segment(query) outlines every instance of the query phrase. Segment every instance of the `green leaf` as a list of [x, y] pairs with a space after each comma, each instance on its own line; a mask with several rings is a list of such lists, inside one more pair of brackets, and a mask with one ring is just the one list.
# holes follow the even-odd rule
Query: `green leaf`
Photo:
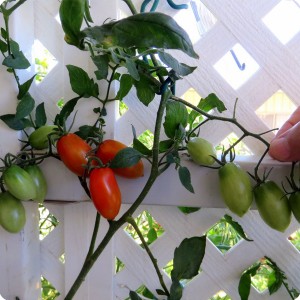
[[19, 102], [16, 109], [16, 113], [15, 118], [18, 119], [22, 119], [29, 115], [31, 113], [35, 106], [35, 102], [34, 100], [28, 92]]
[[162, 153], [166, 152], [167, 151], [174, 145], [174, 141], [170, 139], [168, 140], [164, 140], [159, 142], [159, 152]]
[[169, 101], [167, 102], [166, 111], [165, 121], [163, 125], [166, 135], [170, 138], [174, 138], [177, 130], [182, 124], [182, 127], [186, 127], [188, 119], [188, 112], [186, 108], [182, 103], [173, 101]]
[[123, 74], [120, 79], [120, 85], [116, 98], [120, 100], [121, 100], [128, 94], [131, 89], [133, 85], [133, 81], [132, 77], [128, 74]]
[[188, 214], [199, 211], [201, 208], [197, 207], [185, 207], [181, 206], [177, 208], [179, 209], [179, 210], [185, 214]]
[[129, 296], [131, 300], [142, 300], [142, 298], [140, 298], [138, 294], [134, 291], [130, 291]]
[[161, 51], [159, 51], [159, 57], [162, 62], [166, 65], [173, 69], [176, 73], [177, 75], [182, 76], [186, 76], [192, 73], [197, 67], [191, 67], [183, 63], [178, 62], [173, 56], [165, 52]]
[[63, 126], [65, 122], [70, 115], [73, 111], [79, 99], [81, 99], [81, 97], [77, 97], [75, 98], [74, 98], [65, 103], [59, 114], [56, 115], [55, 122], [53, 122], [57, 125]]
[[18, 51], [20, 52], [15, 52], [15, 53], [5, 57], [2, 63], [4, 65], [10, 68], [15, 69], [26, 69], [30, 67], [30, 64], [26, 57], [24, 55], [22, 51]]
[[220, 113], [226, 110], [226, 108], [223, 102], [213, 93], [211, 93], [205, 98], [201, 99], [200, 104], [199, 102], [198, 108], [205, 111], [206, 112], [210, 111], [212, 109], [217, 108], [217, 109]]
[[87, 28], [82, 31], [83, 36], [93, 39], [98, 43], [106, 47], [112, 47], [116, 46], [124, 48], [130, 48], [134, 47], [139, 48], [152, 48], [177, 49], [182, 51], [194, 58], [198, 58], [198, 56], [193, 49], [193, 45], [188, 35], [176, 22], [173, 18], [165, 14], [157, 12], [147, 13], [137, 14], [123, 19], [119, 21], [112, 22], [99, 26], [91, 27]]
[[157, 233], [155, 229], [154, 228], [150, 228], [150, 230], [149, 230], [147, 235], [148, 243], [149, 244], [150, 244], [156, 240], [157, 238]]
[[238, 289], [241, 300], [248, 300], [249, 294], [250, 296], [251, 282], [251, 278], [250, 274], [246, 273], [244, 273], [241, 277], [239, 283]]
[[85, 0], [85, 16], [87, 21], [93, 23], [93, 22], [90, 12], [89, 0]]
[[22, 130], [28, 127], [31, 127], [31, 124], [29, 120], [24, 118], [25, 119], [16, 119], [14, 114], [8, 114], [0, 116], [0, 119], [10, 128], [14, 130]]
[[8, 47], [6, 43], [0, 39], [0, 50], [2, 53], [6, 53], [8, 51]]
[[69, 72], [70, 82], [73, 91], [80, 96], [83, 97], [87, 98], [92, 96], [94, 97], [98, 97], [99, 93], [98, 87], [97, 83], [94, 83], [94, 80], [89, 78], [88, 74], [82, 69], [79, 67], [71, 65], [67, 65], [67, 68]]
[[156, 88], [153, 84], [146, 76], [140, 75], [140, 80], [138, 81], [134, 81], [134, 84], [136, 88], [136, 91], [138, 99], [146, 106], [147, 106], [151, 103], [155, 96]]
[[133, 59], [126, 58], [126, 62], [125, 64], [128, 71], [131, 76], [134, 80], [138, 81], [140, 80], [140, 76], [137, 69], [135, 62]]
[[19, 93], [17, 97], [19, 100], [23, 98], [25, 94], [29, 91], [31, 85], [36, 75], [33, 76], [28, 80], [26, 82], [19, 86]]
[[59, 10], [59, 14], [62, 26], [65, 33], [65, 38], [66, 42], [77, 47], [81, 48], [81, 38], [80, 31], [86, 9], [86, 0], [62, 0], [60, 6]]
[[204, 257], [206, 244], [206, 236], [198, 237], [187, 238], [182, 241], [178, 248], [176, 248], [174, 252], [173, 267], [171, 274], [172, 281], [176, 280], [187, 279], [191, 279], [199, 273], [200, 266], [202, 261]]
[[132, 166], [138, 163], [141, 158], [142, 158], [142, 154], [134, 148], [128, 147], [119, 151], [111, 162], [110, 167], [113, 168], [123, 168]]
[[225, 221], [231, 225], [240, 236], [244, 239], [248, 241], [254, 241], [250, 239], [246, 236], [246, 235], [241, 225], [237, 222], [232, 219], [232, 217], [226, 214], [224, 216]]
[[180, 300], [182, 298], [183, 288], [179, 281], [180, 280], [175, 279], [173, 281], [172, 279], [172, 284], [170, 290], [170, 297], [169, 295], [168, 300]]
[[133, 148], [140, 152], [140, 153], [144, 155], [149, 156], [152, 154], [152, 151], [145, 146], [141, 141], [136, 138], [134, 138], [133, 143]]
[[159, 295], [166, 295], [165, 291], [164, 291], [160, 289], [156, 289], [156, 293]]
[[105, 55], [102, 55], [92, 56], [92, 59], [97, 68], [97, 71], [95, 71], [95, 74], [98, 80], [105, 79], [106, 79], [108, 75], [109, 66], [109, 57], [106, 53]]
[[7, 39], [8, 35], [7, 37], [7, 31], [3, 28], [1, 26], [1, 35], [6, 41]]
[[277, 268], [275, 268], [274, 273], [275, 277], [273, 281], [271, 282], [272, 283], [268, 282], [268, 286], [269, 294], [271, 295], [278, 291], [280, 287], [281, 287], [283, 283], [284, 277], [281, 271]]
[[46, 124], [47, 120], [45, 109], [44, 102], [42, 102], [36, 107], [35, 116], [35, 125], [38, 127], [40, 127]]
[[179, 177], [182, 184], [186, 189], [192, 193], [194, 193], [194, 190], [191, 181], [191, 176], [190, 172], [187, 167], [183, 167], [181, 165], [178, 169]]
[[80, 126], [78, 131], [75, 132], [78, 136], [85, 140], [90, 137], [97, 137], [97, 128], [93, 127], [95, 126], [86, 125], [82, 125], [84, 126]]

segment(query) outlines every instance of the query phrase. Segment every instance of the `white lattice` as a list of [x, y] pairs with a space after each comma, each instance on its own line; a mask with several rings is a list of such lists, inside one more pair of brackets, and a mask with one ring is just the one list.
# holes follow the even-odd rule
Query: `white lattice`
[[[191, 88], [204, 97], [214, 91], [224, 102], [228, 109], [224, 116], [231, 115], [235, 99], [239, 98], [237, 117], [251, 132], [263, 132], [269, 129], [255, 112], [263, 103], [279, 90], [283, 91], [295, 105], [300, 105], [299, 95], [300, 91], [300, 35], [296, 34], [287, 44], [281, 43], [262, 20], [281, 0], [254, 1], [216, 0], [201, 0], [218, 21], [194, 46], [200, 57], [199, 61], [193, 60], [180, 53], [176, 53], [178, 59], [198, 67], [194, 74], [179, 82], [176, 88], [179, 97]], [[8, 300], [15, 300], [16, 295], [22, 300], [34, 300], [40, 297], [40, 275], [44, 276], [60, 291], [62, 300], [79, 271], [86, 254], [94, 223], [95, 211], [91, 203], [60, 204], [47, 202], [48, 210], [58, 218], [59, 226], [40, 242], [38, 238], [38, 219], [37, 206], [27, 202], [27, 223], [24, 231], [16, 235], [10, 235], [0, 228], [0, 294]], [[269, 256], [285, 271], [291, 285], [300, 290], [300, 254], [287, 239], [300, 226], [294, 219], [288, 230], [283, 234], [270, 229], [264, 224], [256, 211], [252, 210], [242, 218], [234, 217], [242, 226], [253, 242], [242, 241], [223, 256], [209, 240], [200, 274], [185, 287], [183, 300], [207, 300], [220, 290], [225, 291], [233, 300], [239, 299], [237, 287], [242, 272], [263, 256]], [[216, 187], [217, 175], [216, 171], [196, 167], [189, 161], [185, 161], [191, 171], [195, 194], [190, 194], [180, 184], [175, 170], [169, 170], [159, 178], [137, 213], [147, 209], [161, 224], [166, 231], [151, 247], [160, 267], [164, 267], [172, 258], [174, 250], [183, 238], [204, 233], [227, 212]], [[73, 98], [65, 65], [72, 64], [82, 67], [92, 75], [93, 70], [88, 56], [64, 43], [62, 30], [57, 20], [59, 1], [28, 0], [20, 9], [13, 20], [12, 36], [19, 41], [26, 56], [31, 59], [31, 48], [36, 38], [49, 50], [58, 63], [41, 83], [34, 87], [32, 93], [36, 100], [45, 102], [49, 120], [53, 119], [58, 110], [55, 103], [62, 97], [68, 99]], [[119, 230], [84, 282], [75, 299], [124, 300], [128, 295], [128, 288], [135, 290], [144, 283], [153, 293], [159, 287], [159, 283], [145, 251], [134, 242], [123, 230]], [[111, 117], [107, 122], [111, 125], [106, 128], [108, 137], [114, 137], [129, 144], [131, 140], [131, 123], [138, 129], [138, 134], [147, 129], [153, 130], [157, 100], [147, 108], [140, 103], [132, 92], [124, 101], [129, 108], [125, 115], [119, 118], [115, 105], [111, 105], [108, 112]], [[246, 81], [235, 90], [215, 69], [216, 63], [238, 43], [256, 62], [260, 68]], [[87, 199], [76, 178], [57, 161], [50, 159], [43, 163], [49, 186], [48, 200], [82, 201]], [[1, 113], [13, 113], [15, 108], [16, 89], [9, 74], [0, 65], [1, 101]], [[121, 0], [91, 1], [93, 17], [96, 23], [102, 23], [107, 17], [118, 18], [118, 5], [124, 8]], [[200, 133], [216, 145], [232, 132], [239, 136], [240, 132], [231, 124], [211, 122]], [[143, 187], [150, 170], [147, 166], [145, 177], [135, 181], [119, 180], [123, 196], [122, 212], [132, 203]], [[16, 153], [19, 149], [18, 134], [1, 125], [0, 130], [1, 143], [0, 150], [1, 157], [8, 152]], [[256, 155], [260, 155], [265, 147], [260, 143], [247, 138], [246, 143], [254, 155], [239, 161], [248, 171], [253, 169]], [[287, 166], [267, 159], [262, 164], [267, 168], [274, 166], [272, 177], [278, 183], [287, 173]], [[75, 125], [93, 121], [93, 100], [88, 100], [78, 108], [83, 116]], [[267, 299], [280, 300], [289, 299], [283, 287], [275, 295], [260, 294], [252, 287], [250, 299]], [[199, 211], [186, 216], [177, 209], [178, 205], [204, 207]], [[115, 256], [125, 264], [125, 268], [115, 276], [114, 267]], [[173, 15], [177, 13], [163, 2], [159, 8]], [[21, 81], [25, 81], [35, 70], [20, 73]], [[103, 220], [98, 240], [104, 235], [108, 226]], [[59, 260], [63, 253], [66, 260], [64, 264]], [[169, 286], [171, 282], [168, 276], [163, 276]], [[265, 137], [270, 140], [274, 133], [269, 133]]]

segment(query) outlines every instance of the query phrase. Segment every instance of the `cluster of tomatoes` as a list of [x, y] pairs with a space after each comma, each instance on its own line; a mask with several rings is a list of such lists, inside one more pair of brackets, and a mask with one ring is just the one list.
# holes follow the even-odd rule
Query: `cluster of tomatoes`
[[33, 200], [42, 203], [47, 193], [47, 183], [44, 175], [38, 165], [28, 165], [23, 168], [15, 164], [11, 164], [4, 172], [2, 178], [6, 191], [0, 194], [0, 225], [9, 232], [13, 233], [17, 233], [24, 227], [26, 220], [25, 209], [21, 201]]
[[[89, 189], [91, 198], [98, 212], [105, 218], [109, 220], [113, 220], [119, 212], [121, 205], [121, 194], [115, 174], [128, 178], [137, 178], [144, 175], [144, 166], [142, 160], [139, 160], [134, 166], [110, 169], [109, 164], [114, 158], [119, 151], [127, 147], [125, 144], [115, 140], [106, 140], [99, 144], [95, 152], [87, 142], [72, 132], [67, 134], [62, 136], [57, 142], [57, 151], [60, 158], [69, 170], [79, 176], [89, 176]], [[88, 165], [90, 166], [90, 171], [86, 170]]]
[[[294, 190], [288, 198], [286, 194], [273, 180], [265, 180], [253, 186], [249, 174], [237, 164], [233, 162], [227, 162], [218, 169], [220, 191], [223, 199], [226, 205], [232, 212], [241, 217], [248, 211], [251, 206], [254, 199], [260, 215], [264, 222], [272, 228], [281, 232], [284, 232], [290, 224], [292, 213], [298, 221], [300, 223], [300, 194], [299, 187]], [[201, 165], [209, 166], [215, 163], [216, 153], [213, 145], [206, 140], [199, 137], [195, 137], [190, 140], [187, 145], [188, 152], [194, 162]]]

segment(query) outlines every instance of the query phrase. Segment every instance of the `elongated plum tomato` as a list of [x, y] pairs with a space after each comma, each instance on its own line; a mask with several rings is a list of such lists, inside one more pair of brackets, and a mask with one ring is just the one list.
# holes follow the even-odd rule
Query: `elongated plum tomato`
[[90, 190], [91, 198], [98, 212], [105, 218], [109, 220], [113, 220], [119, 212], [121, 204], [121, 193], [113, 171], [109, 168], [96, 168], [91, 171], [90, 178], [89, 186]]
[[[113, 160], [117, 153], [121, 150], [127, 147], [126, 145], [118, 141], [109, 139], [104, 141], [100, 144], [96, 153], [96, 156], [100, 158], [104, 165], [105, 164], [106, 164]], [[141, 159], [140, 161], [136, 164], [132, 166], [123, 168], [114, 168], [113, 170], [117, 175], [125, 177], [134, 179], [135, 178], [142, 177], [144, 174], [144, 165]]]
[[200, 165], [212, 165], [215, 161], [213, 157], [216, 157], [216, 152], [212, 144], [206, 140], [202, 138], [198, 137], [193, 137], [187, 144], [187, 149], [189, 154], [194, 162]]
[[34, 182], [29, 173], [27, 172], [19, 166], [17, 165], [11, 165], [9, 168], [4, 171], [3, 176], [3, 180], [6, 187], [9, 192], [14, 196], [19, 199], [24, 201], [27, 200], [34, 199], [36, 196], [36, 187]]
[[29, 140], [28, 138], [29, 143], [32, 147], [32, 148], [40, 150], [45, 149], [48, 147], [48, 136], [50, 133], [54, 133], [57, 128], [57, 126], [53, 125], [45, 125], [40, 127], [34, 131], [29, 135]]
[[238, 165], [232, 162], [226, 164], [219, 169], [219, 181], [221, 194], [224, 201], [228, 208], [234, 213], [241, 217], [247, 212], [251, 205], [253, 200], [253, 196], [252, 187], [251, 183], [250, 178], [246, 172]]
[[57, 142], [57, 151], [60, 158], [68, 169], [74, 173], [78, 176], [83, 176], [85, 172], [85, 167], [88, 162], [88, 157], [92, 149], [90, 145], [84, 140], [72, 132], [62, 136]]
[[260, 215], [266, 224], [277, 231], [284, 232], [289, 225], [291, 220], [291, 209], [289, 205], [287, 197], [277, 184], [273, 180], [264, 182], [254, 189], [254, 195], [257, 207]]
[[291, 194], [289, 198], [289, 203], [294, 216], [299, 223], [300, 223], [300, 191], [298, 191], [296, 192]]
[[0, 194], [0, 225], [7, 231], [11, 233], [17, 233], [22, 230], [25, 224], [26, 220], [26, 215], [24, 207], [22, 203], [19, 199], [16, 198], [8, 192], [5, 192]]
[[36, 201], [40, 203], [43, 203], [47, 193], [47, 184], [46, 179], [42, 171], [39, 166], [35, 165], [27, 165], [29, 166], [25, 166], [24, 169], [27, 173], [29, 173], [35, 185], [36, 189], [36, 197], [31, 200]]

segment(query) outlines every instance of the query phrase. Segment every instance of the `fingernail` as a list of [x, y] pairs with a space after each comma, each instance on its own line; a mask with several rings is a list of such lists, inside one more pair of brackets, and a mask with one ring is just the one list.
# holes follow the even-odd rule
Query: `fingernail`
[[273, 140], [270, 145], [270, 149], [269, 152], [272, 157], [276, 159], [282, 161], [287, 161], [285, 160], [289, 159], [290, 153], [290, 148], [286, 138], [280, 138]]

